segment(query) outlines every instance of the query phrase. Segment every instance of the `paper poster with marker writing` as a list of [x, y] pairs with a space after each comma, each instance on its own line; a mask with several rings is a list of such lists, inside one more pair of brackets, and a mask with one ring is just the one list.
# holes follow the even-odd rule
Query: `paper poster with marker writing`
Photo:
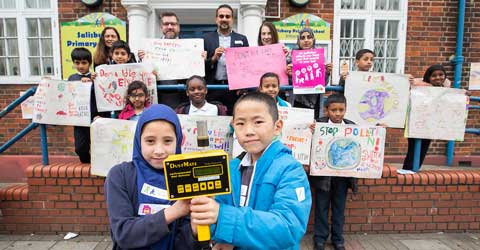
[[383, 168], [384, 154], [384, 149], [386, 130], [384, 127], [348, 125], [324, 123], [316, 123], [316, 125], [312, 140], [310, 174], [314, 176], [335, 176], [365, 178], [381, 178]]
[[347, 100], [347, 108], [345, 117], [360, 125], [372, 125], [383, 124], [388, 127], [399, 128], [404, 128], [408, 105], [410, 84], [406, 75], [385, 73], [363, 72], [350, 72], [346, 79], [345, 88], [345, 96]]
[[283, 121], [283, 126], [281, 134], [281, 140], [285, 145], [291, 149], [294, 157], [302, 164], [309, 164], [310, 160], [310, 151], [311, 145], [312, 133], [310, 129], [310, 125], [314, 122], [314, 109], [309, 109], [286, 107], [278, 107], [279, 114], [279, 118]]

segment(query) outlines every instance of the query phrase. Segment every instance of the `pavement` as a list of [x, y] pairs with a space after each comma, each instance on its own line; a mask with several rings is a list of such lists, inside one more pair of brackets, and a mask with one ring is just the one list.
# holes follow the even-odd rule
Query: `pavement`
[[[430, 233], [428, 234], [349, 234], [345, 235], [345, 245], [347, 250], [448, 250], [480, 250], [480, 233]], [[101, 250], [112, 249], [112, 243], [109, 236], [78, 235], [78, 237], [68, 240], [64, 240], [62, 235], [0, 235], [0, 250]], [[312, 234], [305, 236], [302, 241], [301, 250], [313, 250]], [[326, 249], [331, 250], [334, 248], [328, 243]]]

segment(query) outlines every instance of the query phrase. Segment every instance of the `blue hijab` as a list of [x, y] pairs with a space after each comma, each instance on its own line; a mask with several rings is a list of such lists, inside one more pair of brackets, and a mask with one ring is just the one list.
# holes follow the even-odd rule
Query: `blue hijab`
[[[179, 120], [175, 112], [170, 107], [160, 104], [152, 105], [143, 112], [138, 121], [135, 134], [133, 152], [133, 163], [136, 169], [138, 202], [140, 204], [144, 203], [149, 204], [161, 204], [165, 205], [171, 203], [167, 200], [146, 195], [141, 192], [145, 183], [156, 188], [166, 190], [165, 179], [163, 169], [159, 170], [152, 167], [143, 157], [141, 151], [141, 134], [145, 125], [151, 121], [162, 120], [169, 122], [174, 126], [176, 137], [176, 154], [181, 153], [182, 132]], [[160, 241], [151, 246], [152, 249], [169, 249], [173, 247], [174, 234], [172, 233], [167, 236], [159, 240]]]

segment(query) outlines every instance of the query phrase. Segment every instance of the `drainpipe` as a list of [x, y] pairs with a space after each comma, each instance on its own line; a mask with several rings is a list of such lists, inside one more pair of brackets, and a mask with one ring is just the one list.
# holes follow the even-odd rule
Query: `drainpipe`
[[[454, 77], [454, 81], [453, 88], [460, 88], [461, 84], [462, 64], [463, 66], [464, 58], [462, 55], [463, 46], [464, 30], [465, 8], [465, 0], [459, 0], [458, 7], [457, 33], [456, 46], [456, 55], [452, 62], [453, 62], [455, 66]], [[454, 141], [449, 141], [447, 145], [447, 165], [450, 166], [453, 164], [454, 145]]]

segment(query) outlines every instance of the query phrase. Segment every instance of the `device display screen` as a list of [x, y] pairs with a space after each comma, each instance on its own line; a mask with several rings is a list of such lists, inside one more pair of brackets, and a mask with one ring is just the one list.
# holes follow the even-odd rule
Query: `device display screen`
[[205, 176], [218, 175], [224, 174], [222, 172], [222, 166], [220, 165], [212, 165], [210, 166], [197, 167], [193, 168], [193, 176], [196, 178]]

